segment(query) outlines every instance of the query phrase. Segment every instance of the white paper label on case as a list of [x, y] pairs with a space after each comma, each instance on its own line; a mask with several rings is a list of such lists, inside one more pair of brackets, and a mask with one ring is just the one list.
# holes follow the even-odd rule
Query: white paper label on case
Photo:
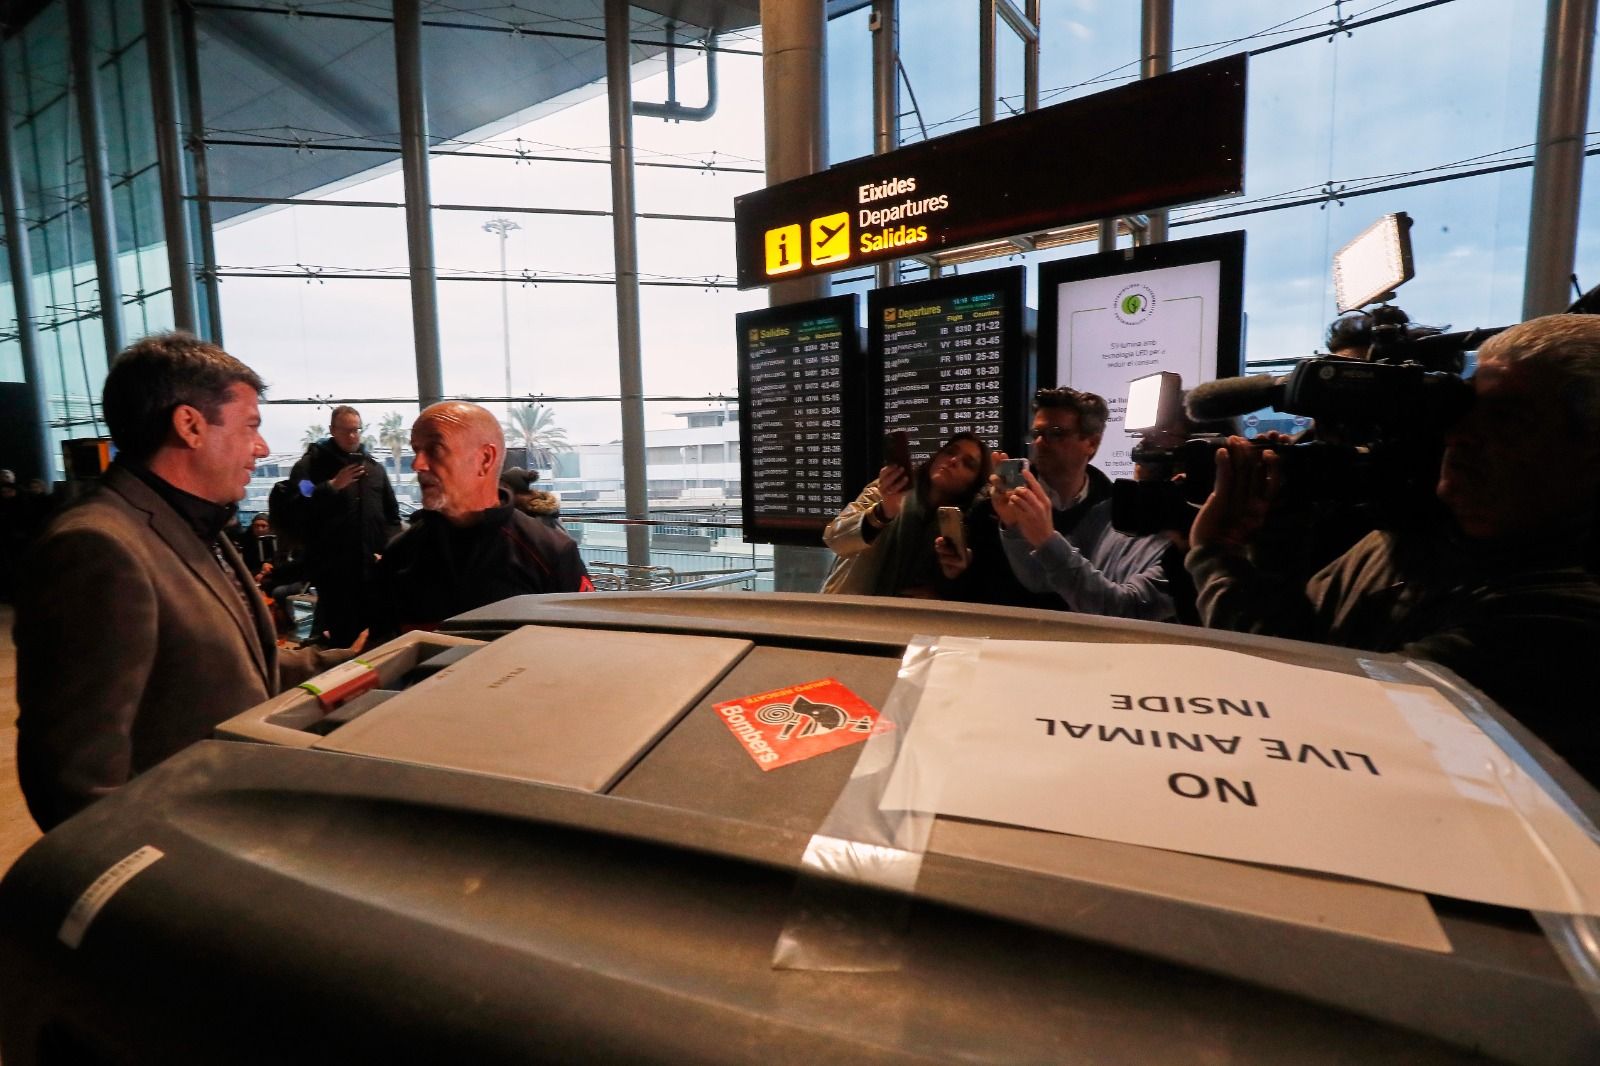
[[105, 904], [134, 876], [164, 856], [163, 852], [151, 846], [143, 846], [109, 868], [80, 895], [68, 913], [59, 930], [58, 937], [67, 947], [75, 949], [79, 946], [87, 928]]

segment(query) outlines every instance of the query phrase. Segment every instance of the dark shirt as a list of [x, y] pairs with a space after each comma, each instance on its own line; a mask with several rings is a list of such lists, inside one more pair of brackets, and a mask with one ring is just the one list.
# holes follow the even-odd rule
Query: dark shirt
[[237, 504], [220, 505], [177, 488], [143, 466], [123, 462], [122, 465], [154, 491], [178, 513], [207, 547], [215, 544], [222, 531], [237, 512]]
[[500, 505], [481, 512], [469, 524], [457, 525], [433, 511], [418, 512], [410, 529], [389, 545], [377, 567], [379, 610], [373, 625], [375, 642], [410, 629], [431, 629], [450, 617], [515, 595], [588, 591], [593, 589], [575, 543], [566, 532], [517, 510], [503, 491]]

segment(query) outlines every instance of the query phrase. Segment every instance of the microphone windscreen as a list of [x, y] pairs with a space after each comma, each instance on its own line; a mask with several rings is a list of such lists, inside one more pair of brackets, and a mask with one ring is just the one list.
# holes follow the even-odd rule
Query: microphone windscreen
[[1189, 391], [1185, 398], [1185, 412], [1192, 421], [1205, 422], [1247, 414], [1273, 405], [1282, 399], [1286, 378], [1267, 374], [1248, 377], [1232, 377], [1199, 384]]

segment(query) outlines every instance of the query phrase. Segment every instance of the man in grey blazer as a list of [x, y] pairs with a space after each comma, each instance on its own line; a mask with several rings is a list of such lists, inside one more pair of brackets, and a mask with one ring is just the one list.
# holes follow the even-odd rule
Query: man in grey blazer
[[137, 341], [114, 360], [103, 389], [103, 413], [119, 453], [98, 490], [61, 515], [39, 541], [26, 567], [16, 613], [19, 778], [31, 813], [45, 830], [183, 747], [209, 736], [217, 723], [351, 656], [359, 649], [280, 652], [263, 598], [235, 548], [221, 530], [244, 495], [256, 461], [269, 452], [260, 432], [259, 394], [265, 386], [252, 370], [217, 347], [182, 332]]

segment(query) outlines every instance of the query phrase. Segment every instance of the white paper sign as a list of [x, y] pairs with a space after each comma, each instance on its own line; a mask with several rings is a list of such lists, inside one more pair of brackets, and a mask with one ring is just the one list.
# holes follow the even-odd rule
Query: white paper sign
[[1132, 476], [1132, 441], [1124, 427], [1128, 381], [1161, 371], [1178, 372], [1186, 389], [1215, 378], [1221, 265], [1214, 261], [1069, 282], [1060, 285], [1056, 380], [1062, 384], [1101, 395], [1107, 402], [1110, 415], [1095, 464], [1112, 478]]
[[1428, 892], [1535, 910], [1600, 914], [1600, 847], [1476, 727], [1434, 690], [1278, 663], [1234, 652], [1188, 646], [990, 641], [937, 662], [880, 806], [974, 818], [1199, 854], [1334, 873]]

